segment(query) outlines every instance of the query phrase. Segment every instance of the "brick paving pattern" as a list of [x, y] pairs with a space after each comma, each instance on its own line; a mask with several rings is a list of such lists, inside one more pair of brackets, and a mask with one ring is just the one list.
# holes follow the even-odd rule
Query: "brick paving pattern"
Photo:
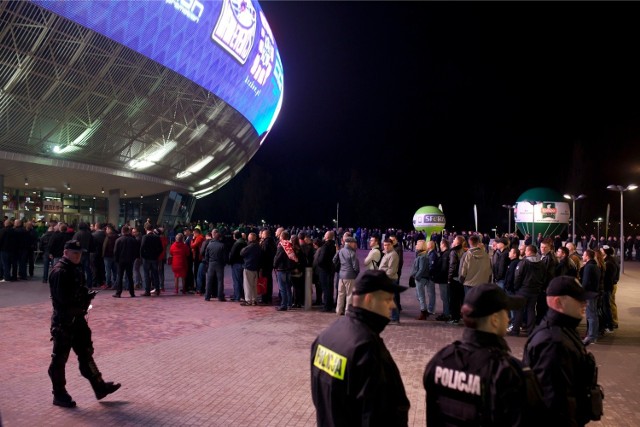
[[[122, 382], [122, 389], [100, 401], [96, 400], [88, 382], [80, 376], [73, 351], [67, 365], [67, 388], [78, 404], [78, 408], [66, 409], [51, 405], [51, 385], [46, 372], [50, 357], [49, 322], [51, 311], [47, 285], [38, 280], [0, 284], [0, 412], [4, 427], [41, 426], [269, 426], [315, 426], [315, 413], [309, 390], [310, 345], [317, 333], [335, 319], [335, 314], [322, 313], [317, 309], [276, 312], [272, 306], [242, 307], [237, 303], [209, 301], [194, 295], [173, 295], [172, 275], [168, 268], [166, 286], [169, 292], [159, 297], [135, 297], [111, 298], [112, 291], [102, 291], [94, 301], [89, 320], [93, 333], [96, 361], [106, 380]], [[640, 349], [640, 263], [628, 262], [618, 290], [620, 329], [589, 348], [596, 356], [600, 369], [600, 382], [606, 391], [604, 420], [592, 425], [613, 426], [640, 426], [639, 355]], [[419, 313], [415, 292], [410, 290], [402, 294], [401, 325], [389, 325], [382, 335], [399, 367], [411, 404], [409, 425], [425, 426], [425, 409], [422, 373], [427, 362], [438, 349], [461, 336], [462, 327], [429, 320], [414, 320]], [[525, 338], [507, 337], [513, 353], [520, 358]], [[402, 282], [407, 281], [414, 254], [406, 251]], [[225, 280], [227, 297], [232, 287], [230, 272], [227, 268]], [[358, 255], [363, 259], [367, 252], [358, 250]]]

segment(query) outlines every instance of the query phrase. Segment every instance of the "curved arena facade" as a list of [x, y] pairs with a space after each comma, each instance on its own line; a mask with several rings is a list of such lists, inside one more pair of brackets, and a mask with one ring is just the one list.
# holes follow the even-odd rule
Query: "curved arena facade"
[[169, 224], [188, 220], [198, 198], [211, 194], [233, 178], [256, 153], [276, 119], [282, 102], [283, 86], [282, 65], [273, 34], [258, 3], [250, 0], [196, 0], [128, 1], [119, 0], [35, 1], [0, 2], [0, 187], [3, 193], [2, 213], [8, 217], [51, 220], [124, 223], [151, 217], [155, 222]]

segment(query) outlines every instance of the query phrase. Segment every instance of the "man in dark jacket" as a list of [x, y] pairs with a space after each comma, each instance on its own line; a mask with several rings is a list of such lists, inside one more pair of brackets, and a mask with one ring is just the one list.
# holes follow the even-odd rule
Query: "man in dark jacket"
[[324, 236], [324, 244], [319, 247], [317, 257], [317, 268], [324, 298], [324, 306], [322, 310], [324, 312], [334, 312], [334, 304], [333, 277], [335, 272], [332, 260], [336, 252], [336, 244], [334, 240], [335, 235], [333, 231], [327, 231]]
[[493, 280], [500, 288], [504, 289], [508, 265], [510, 264], [509, 249], [509, 240], [501, 236], [501, 238], [496, 239], [496, 250], [494, 254], [495, 260], [492, 266], [493, 274]]
[[81, 264], [86, 280], [87, 288], [91, 289], [93, 285], [93, 274], [90, 262], [90, 254], [95, 252], [95, 249], [92, 234], [87, 223], [81, 221], [78, 225], [78, 229], [72, 237], [72, 239], [80, 242], [83, 250]]
[[224, 293], [224, 269], [228, 258], [225, 246], [222, 241], [223, 235], [215, 228], [212, 232], [212, 240], [208, 243], [203, 261], [207, 263], [205, 301], [210, 301], [212, 296], [217, 296], [219, 301], [226, 301]]
[[450, 245], [448, 239], [441, 239], [439, 245], [441, 253], [437, 261], [437, 266], [433, 269], [435, 270], [434, 277], [434, 281], [438, 286], [443, 307], [443, 312], [435, 318], [438, 321], [449, 321], [451, 317], [450, 315], [449, 296], [448, 273], [449, 275]]
[[266, 293], [262, 297], [262, 303], [268, 305], [272, 304], [273, 290], [273, 262], [277, 248], [276, 240], [271, 235], [271, 231], [267, 228], [262, 229], [260, 234], [261, 240], [260, 239], [261, 256], [260, 269], [259, 273], [261, 277], [265, 277], [267, 280], [267, 286]]
[[121, 236], [115, 241], [114, 256], [114, 260], [118, 269], [117, 289], [113, 297], [120, 298], [123, 288], [123, 282], [124, 274], [126, 273], [129, 285], [129, 292], [131, 297], [135, 297], [133, 274], [133, 265], [135, 261], [139, 256], [140, 252], [140, 247], [138, 241], [131, 235], [130, 226], [124, 225], [121, 229]]
[[257, 281], [260, 264], [261, 251], [256, 233], [252, 232], [248, 236], [248, 244], [240, 250], [240, 255], [243, 260], [243, 281], [245, 300], [241, 305], [244, 306], [253, 306], [257, 305]]
[[318, 335], [311, 348], [311, 390], [318, 426], [353, 426], [376, 425], [392, 427], [407, 425], [410, 405], [398, 368], [380, 336], [381, 332], [389, 322], [392, 309], [396, 308], [393, 297], [395, 290], [405, 291], [406, 287], [397, 285], [381, 270], [366, 270], [355, 283], [350, 310]]
[[148, 222], [144, 225], [146, 234], [142, 237], [140, 245], [140, 257], [142, 260], [143, 272], [145, 284], [145, 291], [143, 296], [147, 296], [151, 295], [151, 288], [153, 287], [157, 296], [161, 295], [160, 283], [158, 273], [158, 260], [163, 250], [162, 242], [159, 235], [154, 232], [154, 229], [151, 223]]
[[94, 243], [94, 252], [90, 254], [90, 258], [93, 269], [93, 282], [96, 287], [106, 288], [106, 283], [105, 268], [103, 254], [103, 247], [106, 237], [106, 233], [100, 223], [95, 223], [92, 235]]
[[243, 260], [240, 253], [243, 248], [247, 246], [247, 242], [242, 238], [242, 234], [239, 230], [235, 230], [233, 233], [234, 242], [229, 252], [229, 263], [231, 266], [233, 289], [233, 294], [230, 301], [237, 301], [244, 300], [243, 277]]
[[426, 418], [428, 426], [459, 426], [463, 425], [506, 426], [536, 425], [532, 416], [538, 401], [528, 398], [528, 390], [538, 390], [536, 377], [510, 354], [510, 350], [504, 338], [509, 318], [508, 311], [524, 306], [523, 297], [510, 297], [494, 283], [477, 284], [466, 294], [462, 311], [465, 328], [462, 339], [444, 347], [430, 360], [425, 369], [423, 382], [426, 392]]
[[465, 244], [465, 238], [461, 235], [455, 237], [449, 254], [448, 286], [449, 294], [449, 300], [451, 319], [448, 323], [455, 324], [459, 324], [461, 317], [460, 311], [464, 296], [464, 289], [463, 285], [460, 281], [459, 274], [460, 261], [464, 253], [463, 244]]
[[[600, 291], [601, 271], [595, 260], [595, 250], [588, 249], [583, 252], [583, 265], [579, 273], [581, 285], [587, 291], [599, 293]], [[587, 329], [587, 335], [582, 342], [586, 345], [596, 342], [599, 334], [598, 300], [599, 296], [588, 300], [586, 309]]]
[[547, 304], [549, 308], [545, 317], [530, 337], [523, 351], [523, 362], [531, 368], [538, 378], [541, 387], [544, 404], [548, 418], [548, 425], [569, 426], [583, 426], [592, 419], [599, 419], [596, 413], [594, 417], [589, 413], [599, 408], [591, 406], [598, 391], [592, 390], [597, 384], [597, 372], [595, 362], [591, 354], [586, 352], [576, 329], [584, 316], [586, 304], [597, 296], [596, 292], [588, 291], [580, 285], [575, 277], [559, 276], [551, 280], [547, 289]]
[[536, 313], [536, 306], [539, 295], [545, 283], [546, 271], [545, 265], [539, 260], [538, 255], [537, 247], [533, 245], [527, 245], [525, 248], [525, 258], [518, 263], [515, 273], [514, 286], [517, 295], [524, 297], [526, 301], [524, 309], [516, 310], [514, 315], [513, 328], [508, 334], [514, 336], [519, 336], [524, 319], [524, 313], [526, 309], [526, 322], [525, 329], [528, 335], [532, 333], [535, 325]]
[[91, 300], [95, 294], [91, 293], [84, 285], [84, 279], [82, 271], [78, 266], [81, 261], [83, 250], [79, 241], [71, 240], [66, 242], [63, 251], [63, 256], [53, 268], [49, 277], [49, 281], [53, 311], [50, 330], [53, 343], [52, 357], [48, 372], [51, 379], [53, 390], [53, 405], [65, 407], [75, 407], [76, 403], [68, 393], [66, 387], [65, 366], [72, 348], [76, 354], [81, 375], [89, 380], [98, 400], [119, 389], [121, 384], [104, 381], [93, 358], [94, 349], [91, 339], [91, 331], [85, 318]]

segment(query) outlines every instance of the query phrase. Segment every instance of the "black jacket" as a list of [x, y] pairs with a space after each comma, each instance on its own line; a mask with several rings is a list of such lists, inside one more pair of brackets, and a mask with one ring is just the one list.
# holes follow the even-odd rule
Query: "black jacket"
[[76, 317], [82, 317], [86, 312], [88, 305], [87, 295], [89, 290], [84, 286], [84, 276], [82, 268], [80, 264], [76, 265], [63, 256], [53, 267], [49, 277], [49, 282], [53, 312], [51, 320], [52, 326], [71, 326]]
[[438, 284], [445, 284], [448, 282], [449, 262], [450, 248], [441, 253], [437, 260], [434, 274], [433, 281]]
[[258, 242], [257, 241], [251, 242], [240, 251], [240, 255], [243, 259], [243, 268], [250, 271], [258, 271], [260, 266], [260, 262], [261, 250]]
[[322, 269], [329, 273], [334, 273], [335, 271], [334, 266], [332, 261], [334, 256], [336, 252], [336, 246], [334, 240], [326, 240], [323, 245], [318, 248], [317, 262], [317, 266]]
[[125, 264], [133, 264], [140, 254], [140, 245], [136, 238], [129, 234], [119, 236], [115, 242], [114, 257], [115, 262], [120, 265]]
[[148, 260], [158, 260], [163, 250], [162, 243], [159, 235], [155, 234], [153, 231], [144, 235], [141, 240], [140, 249], [140, 258]]
[[423, 377], [423, 384], [426, 391], [427, 413], [427, 423], [428, 427], [457, 425], [492, 426], [513, 426], [534, 425], [532, 413], [538, 402], [527, 397], [527, 386], [537, 389], [537, 381], [531, 373], [527, 378], [522, 364], [509, 353], [509, 347], [503, 338], [491, 333], [465, 328], [462, 339], [443, 348], [430, 360], [425, 369]]
[[387, 427], [400, 426], [407, 426], [410, 404], [398, 368], [380, 336], [389, 319], [359, 307], [350, 307], [349, 311], [320, 333], [311, 346], [311, 389], [313, 402], [316, 408], [317, 425], [325, 427], [338, 426], [383, 426]]
[[535, 329], [529, 338], [523, 351], [523, 362], [532, 368], [539, 380], [545, 405], [550, 421], [548, 425], [569, 426], [582, 426], [590, 420], [586, 413], [587, 397], [587, 391], [592, 382], [597, 381], [595, 377], [595, 365], [591, 365], [589, 358], [576, 329], [582, 319], [577, 319], [558, 312], [550, 308], [541, 322]]
[[527, 257], [519, 262], [516, 268], [514, 284], [514, 290], [523, 295], [538, 295], [545, 286], [545, 280], [547, 276], [546, 267], [542, 262], [534, 257]]
[[506, 246], [501, 252], [496, 251], [496, 255], [495, 262], [493, 266], [493, 278], [496, 282], [500, 280], [506, 280], [506, 276], [508, 267], [510, 263], [509, 250]]

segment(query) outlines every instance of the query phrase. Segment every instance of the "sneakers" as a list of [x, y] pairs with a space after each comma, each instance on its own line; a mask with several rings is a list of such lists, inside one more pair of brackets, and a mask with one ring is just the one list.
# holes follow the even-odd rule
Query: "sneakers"
[[606, 328], [605, 328], [603, 332], [605, 333], [603, 334], [610, 334], [614, 332], [612, 329]]
[[590, 337], [585, 337], [582, 341], [585, 347], [591, 344], [595, 344], [597, 341], [594, 339], [588, 338]]
[[448, 321], [450, 320], [450, 316], [442, 314], [440, 315], [439, 315], [434, 319], [437, 321]]
[[446, 322], [449, 324], [457, 325], [460, 324], [460, 320], [458, 319], [451, 319]]
[[392, 325], [398, 325], [400, 324], [400, 320], [398, 319], [394, 319], [390, 320], [389, 324]]
[[63, 392], [65, 393], [57, 393], [59, 394], [54, 393], [53, 404], [54, 405], [62, 407], [71, 408], [76, 407], [76, 403], [72, 398], [67, 392]]
[[116, 391], [121, 387], [121, 383], [107, 382], [101, 382], [93, 387], [94, 389], [95, 395], [98, 400], [100, 400], [110, 394]]

